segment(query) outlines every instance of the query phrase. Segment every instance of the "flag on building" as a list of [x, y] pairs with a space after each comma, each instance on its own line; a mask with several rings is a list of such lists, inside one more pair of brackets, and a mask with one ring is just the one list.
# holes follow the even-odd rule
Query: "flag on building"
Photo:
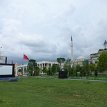
[[23, 57], [24, 60], [28, 61], [29, 60], [28, 56], [24, 54]]

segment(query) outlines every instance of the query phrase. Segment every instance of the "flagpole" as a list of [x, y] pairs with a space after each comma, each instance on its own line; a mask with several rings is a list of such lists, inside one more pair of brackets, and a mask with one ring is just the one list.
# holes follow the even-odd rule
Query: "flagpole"
[[22, 59], [22, 65], [24, 65], [24, 61], [23, 56], [24, 58], [24, 54], [23, 52]]

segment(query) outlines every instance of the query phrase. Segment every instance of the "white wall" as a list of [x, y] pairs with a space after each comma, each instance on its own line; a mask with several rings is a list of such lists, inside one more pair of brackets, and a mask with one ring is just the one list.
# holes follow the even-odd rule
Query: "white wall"
[[13, 66], [4, 65], [0, 65], [0, 75], [12, 75], [12, 68]]

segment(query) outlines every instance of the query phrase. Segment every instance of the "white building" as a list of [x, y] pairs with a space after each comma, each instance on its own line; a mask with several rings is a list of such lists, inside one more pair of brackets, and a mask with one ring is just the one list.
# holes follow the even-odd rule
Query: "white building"
[[[28, 71], [27, 70], [27, 64], [23, 64], [25, 65], [15, 65], [15, 70], [16, 74], [15, 72], [16, 76], [19, 75], [26, 75]], [[42, 71], [45, 66], [48, 70], [49, 67], [52, 67], [53, 64], [58, 64], [58, 62], [46, 61], [40, 61], [36, 63], [38, 64], [37, 65]], [[18, 71], [21, 69], [22, 73]]]
[[81, 59], [75, 59], [73, 63], [75, 67], [77, 65], [83, 66], [83, 63], [85, 59], [83, 58], [79, 58]]
[[[15, 64], [15, 74], [16, 76], [21, 75], [26, 75], [28, 71], [27, 70], [27, 64], [21, 65]], [[18, 72], [21, 70], [23, 72]]]
[[39, 61], [38, 63], [37, 61], [37, 66], [42, 69], [45, 67], [47, 68], [52, 67], [53, 64], [58, 64], [58, 62], [46, 61]]

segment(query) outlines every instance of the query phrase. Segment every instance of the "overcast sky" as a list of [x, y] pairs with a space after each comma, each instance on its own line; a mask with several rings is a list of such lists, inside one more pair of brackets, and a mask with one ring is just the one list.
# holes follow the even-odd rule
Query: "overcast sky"
[[57, 58], [58, 57], [62, 57], [69, 58], [70, 56], [70, 39], [72, 34], [73, 42], [74, 54], [75, 58], [79, 58], [83, 57], [87, 58], [92, 53], [97, 52], [99, 48], [103, 48], [103, 44], [104, 40], [107, 40], [107, 0], [0, 0], [0, 46], [2, 46], [2, 53], [7, 56], [11, 59], [13, 58], [20, 59], [22, 58], [24, 53], [30, 58], [33, 58], [38, 60], [41, 59], [47, 59], [52, 60]]

